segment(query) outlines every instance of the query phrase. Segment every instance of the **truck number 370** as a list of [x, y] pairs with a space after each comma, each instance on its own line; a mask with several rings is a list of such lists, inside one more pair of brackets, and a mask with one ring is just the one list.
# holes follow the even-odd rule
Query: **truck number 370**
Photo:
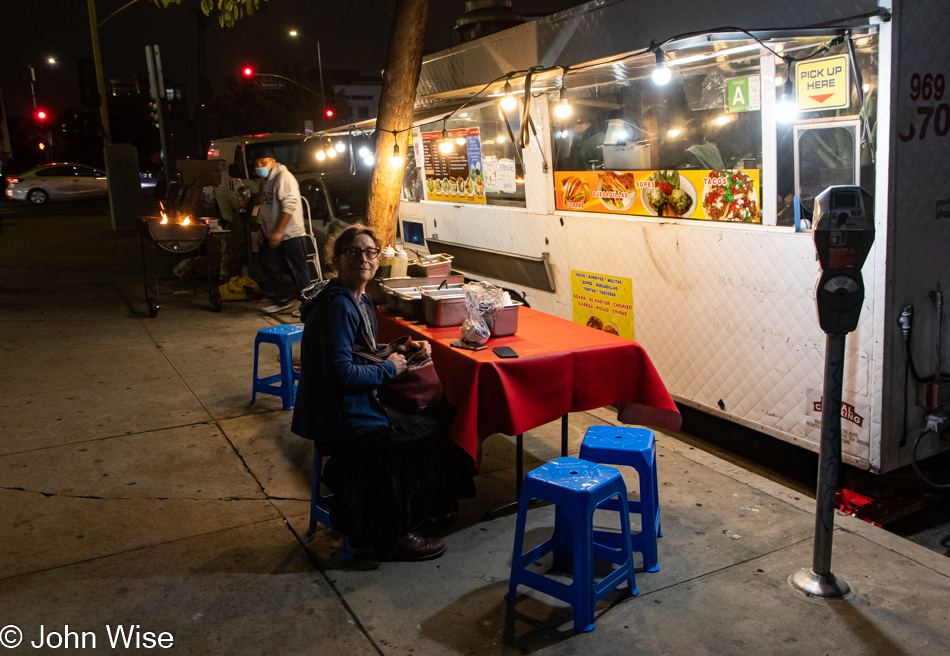
[[[917, 117], [924, 117], [918, 133], [915, 121], [909, 125], [906, 133], [898, 133], [899, 138], [905, 142], [915, 139], [925, 139], [930, 133], [942, 138], [950, 133], [950, 106], [946, 102], [935, 105], [925, 104], [917, 105], [916, 110]], [[909, 96], [911, 101], [939, 101], [943, 99], [946, 86], [944, 74], [933, 75], [929, 73], [922, 76], [918, 73], [914, 73], [910, 79], [910, 89]], [[932, 122], [932, 130], [929, 130]]]

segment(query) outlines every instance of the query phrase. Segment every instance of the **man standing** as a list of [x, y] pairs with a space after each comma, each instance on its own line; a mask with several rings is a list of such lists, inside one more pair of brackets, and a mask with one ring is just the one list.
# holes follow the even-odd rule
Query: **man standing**
[[[290, 308], [303, 290], [310, 285], [310, 275], [306, 260], [306, 240], [299, 186], [292, 173], [283, 165], [277, 162], [271, 149], [265, 149], [258, 154], [254, 164], [257, 173], [264, 181], [261, 193], [261, 217], [262, 225], [261, 262], [265, 277], [265, 292], [274, 302], [263, 310], [266, 314], [273, 314]], [[292, 288], [284, 279], [284, 269], [289, 269], [293, 282]]]

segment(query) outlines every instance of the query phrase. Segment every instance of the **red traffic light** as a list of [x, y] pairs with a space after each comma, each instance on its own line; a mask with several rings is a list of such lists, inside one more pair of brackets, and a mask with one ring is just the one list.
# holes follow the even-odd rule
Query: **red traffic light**
[[47, 113], [43, 110], [37, 110], [36, 114], [36, 118], [41, 121], [46, 119], [47, 117]]
[[245, 77], [252, 77], [254, 73], [253, 69], [250, 67], [246, 67], [243, 69], [243, 73]]
[[325, 114], [326, 118], [333, 118], [335, 114], [335, 112], [332, 108], [328, 108], [325, 110]]

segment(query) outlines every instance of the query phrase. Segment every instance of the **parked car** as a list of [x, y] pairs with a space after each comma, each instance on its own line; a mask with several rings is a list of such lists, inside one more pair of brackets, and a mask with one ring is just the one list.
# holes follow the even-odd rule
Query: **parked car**
[[7, 179], [5, 196], [12, 200], [28, 201], [34, 204], [42, 204], [52, 199], [73, 199], [103, 196], [108, 194], [107, 178], [105, 172], [86, 165], [74, 163], [56, 163], [41, 166]]

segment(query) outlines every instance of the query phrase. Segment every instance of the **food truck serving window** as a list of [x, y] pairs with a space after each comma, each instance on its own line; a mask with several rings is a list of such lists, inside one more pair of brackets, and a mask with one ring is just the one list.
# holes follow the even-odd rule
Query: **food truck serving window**
[[519, 111], [508, 112], [508, 123], [497, 102], [493, 102], [476, 108], [466, 108], [445, 122], [447, 139], [442, 139], [443, 121], [426, 124], [414, 129], [412, 137], [415, 161], [423, 184], [423, 195], [427, 200], [457, 203], [497, 205], [525, 207], [524, 172], [520, 155], [510, 135], [518, 133], [520, 125]]
[[[677, 70], [671, 83], [658, 87], [648, 76], [582, 88], [568, 88], [568, 98], [573, 110], [566, 120], [551, 114], [554, 159], [556, 204], [558, 209], [655, 216], [762, 223], [760, 210], [762, 147], [759, 60], [758, 53], [754, 57]], [[549, 107], [556, 107], [557, 93], [549, 96]]]

